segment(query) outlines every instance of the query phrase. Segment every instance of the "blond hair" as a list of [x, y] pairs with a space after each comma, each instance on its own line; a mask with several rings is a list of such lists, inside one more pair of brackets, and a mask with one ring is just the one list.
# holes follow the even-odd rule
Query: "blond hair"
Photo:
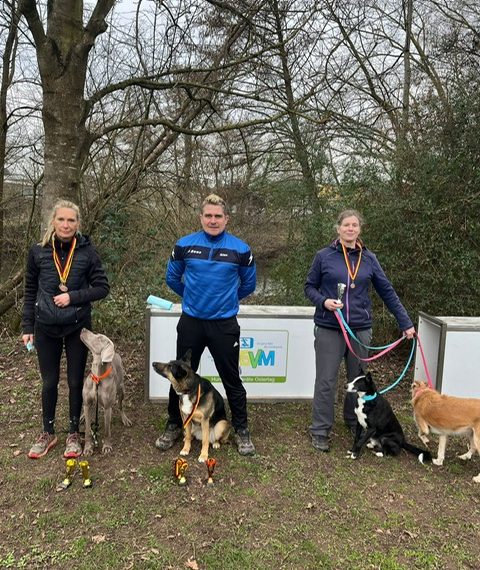
[[221, 206], [225, 214], [226, 212], [227, 214], [227, 208], [225, 200], [216, 194], [212, 193], [207, 196], [203, 201], [201, 207], [202, 214], [205, 206], [210, 205]]
[[54, 233], [54, 222], [58, 209], [63, 208], [67, 208], [73, 210], [75, 213], [78, 221], [80, 224], [81, 219], [79, 207], [74, 203], [68, 200], [62, 199], [57, 202], [53, 207], [50, 214], [47, 229], [45, 233], [41, 242], [41, 245], [44, 246], [50, 243], [52, 236]]

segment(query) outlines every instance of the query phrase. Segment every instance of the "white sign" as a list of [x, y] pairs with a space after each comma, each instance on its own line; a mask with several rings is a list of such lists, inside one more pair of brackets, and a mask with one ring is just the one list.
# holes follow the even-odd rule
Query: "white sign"
[[[240, 340], [240, 354], [239, 358], [240, 374], [244, 383], [285, 383], [287, 379], [288, 337], [288, 331], [266, 330], [242, 330]], [[202, 358], [199, 371], [200, 375], [214, 382], [221, 382], [210, 352], [206, 351]]]
[[[258, 306], [246, 305], [239, 308], [238, 321], [241, 328], [239, 366], [249, 400], [311, 399], [313, 395], [315, 371], [313, 307]], [[170, 386], [169, 382], [154, 371], [152, 365], [154, 361], [166, 362], [176, 358], [176, 328], [181, 312], [181, 305], [174, 305], [171, 311], [147, 307], [147, 362], [145, 394], [149, 400], [167, 399]], [[216, 383], [216, 387], [225, 398], [225, 393], [217, 371], [209, 351], [205, 349], [200, 362], [198, 373]]]

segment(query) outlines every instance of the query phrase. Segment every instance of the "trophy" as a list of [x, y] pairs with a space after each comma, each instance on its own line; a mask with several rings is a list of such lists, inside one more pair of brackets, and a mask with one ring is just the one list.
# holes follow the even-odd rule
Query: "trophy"
[[64, 480], [58, 485], [57, 489], [58, 491], [65, 490], [72, 484], [73, 477], [77, 462], [76, 459], [68, 459], [66, 462], [66, 472]]
[[339, 303], [343, 303], [342, 299], [346, 288], [346, 284], [342, 283], [337, 283], [337, 300]]
[[176, 478], [178, 479], [179, 485], [185, 485], [187, 481], [186, 480], [185, 473], [188, 467], [188, 465], [187, 461], [181, 458], [179, 458], [175, 461], [174, 466], [174, 473]]
[[83, 487], [86, 488], [90, 488], [92, 485], [92, 480], [90, 479], [89, 470], [89, 463], [87, 460], [83, 460], [79, 462], [79, 467], [81, 468], [83, 479]]
[[207, 485], [213, 485], [214, 481], [213, 480], [213, 474], [216, 463], [216, 460], [213, 458], [208, 458], [206, 462], [206, 464], [208, 472], [208, 476]]

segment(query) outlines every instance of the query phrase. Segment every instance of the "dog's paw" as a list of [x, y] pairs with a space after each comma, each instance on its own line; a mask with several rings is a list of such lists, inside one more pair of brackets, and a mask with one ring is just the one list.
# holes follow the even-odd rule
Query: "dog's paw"
[[208, 456], [200, 455], [198, 458], [198, 462], [203, 463], [207, 462]]
[[433, 464], [439, 466], [443, 466], [444, 459], [434, 458], [433, 457], [432, 462]]
[[83, 455], [85, 456], [89, 456], [93, 455], [94, 450], [92, 445], [88, 445], [86, 444], [83, 450]]
[[375, 455], [378, 457], [383, 458], [384, 456], [383, 452], [379, 451], [380, 452], [375, 452]]
[[358, 457], [359, 456], [355, 453], [351, 451], [350, 450], [348, 457], [353, 460], [356, 460]]
[[111, 453], [113, 449], [111, 445], [109, 444], [104, 444], [102, 447], [102, 454], [107, 454]]
[[466, 460], [468, 460], [472, 458], [473, 454], [471, 450], [470, 450], [463, 454], [458, 456], [458, 458], [465, 461]]
[[219, 449], [221, 446], [221, 444], [217, 441], [212, 444], [213, 449]]
[[187, 456], [189, 455], [190, 449], [184, 448], [180, 451], [180, 455], [183, 456]]
[[476, 483], [480, 483], [480, 474], [476, 476], [471, 479]]

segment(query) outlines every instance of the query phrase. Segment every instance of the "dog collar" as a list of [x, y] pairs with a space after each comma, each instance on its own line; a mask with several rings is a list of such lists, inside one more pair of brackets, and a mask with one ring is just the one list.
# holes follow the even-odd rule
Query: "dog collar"
[[109, 367], [104, 373], [99, 376], [95, 375], [96, 374], [91, 373], [91, 377], [93, 382], [98, 385], [101, 381], [102, 380], [109, 376], [112, 371], [112, 367]]
[[191, 412], [184, 422], [183, 426], [185, 429], [190, 422], [198, 406], [199, 400], [200, 400], [201, 388], [200, 383], [198, 386], [197, 397], [195, 403]]
[[377, 396], [378, 395], [376, 391], [373, 395], [364, 395], [359, 398], [365, 401], [369, 401], [374, 400]]

